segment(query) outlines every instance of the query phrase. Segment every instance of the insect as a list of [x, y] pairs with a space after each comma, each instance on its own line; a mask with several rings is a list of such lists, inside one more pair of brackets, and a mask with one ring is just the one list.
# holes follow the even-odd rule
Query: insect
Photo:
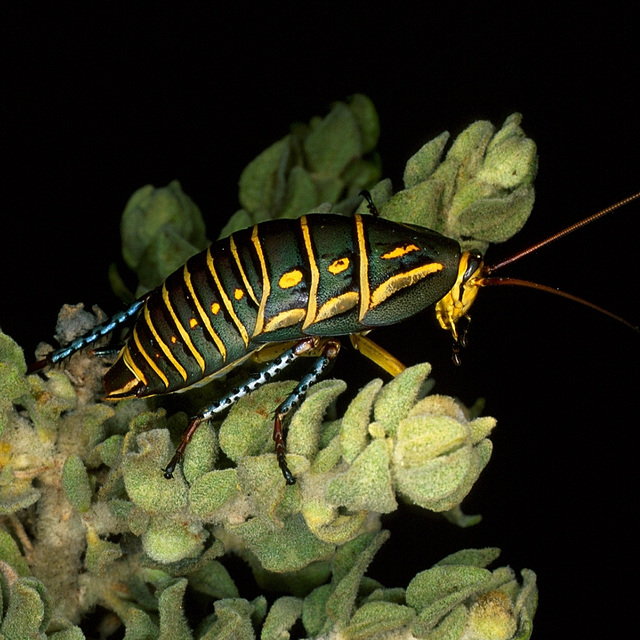
[[185, 390], [226, 373], [260, 351], [271, 351], [270, 361], [246, 382], [206, 407], [191, 419], [174, 455], [163, 471], [170, 480], [198, 426], [268, 381], [300, 356], [315, 356], [315, 363], [275, 412], [273, 435], [277, 460], [287, 484], [296, 483], [286, 461], [283, 422], [339, 353], [341, 336], [349, 336], [353, 346], [394, 376], [401, 372], [405, 366], [366, 336], [373, 328], [397, 323], [433, 305], [440, 325], [451, 333], [454, 342], [453, 359], [459, 364], [461, 347], [466, 344], [466, 328], [458, 328], [482, 286], [501, 284], [528, 286], [557, 293], [591, 306], [629, 325], [626, 321], [594, 305], [554, 289], [526, 281], [491, 276], [496, 270], [639, 197], [640, 192], [607, 208], [496, 265], [487, 266], [478, 252], [462, 252], [456, 241], [419, 226], [396, 223], [380, 218], [369, 193], [362, 191], [372, 215], [312, 214], [293, 220], [267, 221], [228, 236], [191, 258], [164, 283], [103, 324], [30, 366], [29, 374], [56, 363], [106, 335], [129, 320], [135, 320], [130, 333], [103, 381], [107, 399], [145, 397]]

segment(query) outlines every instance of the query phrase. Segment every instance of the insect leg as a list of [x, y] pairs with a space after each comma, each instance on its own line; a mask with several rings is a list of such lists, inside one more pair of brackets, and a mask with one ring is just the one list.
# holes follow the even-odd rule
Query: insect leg
[[406, 367], [398, 359], [374, 342], [364, 334], [350, 334], [350, 339], [354, 348], [376, 364], [381, 368], [393, 376], [399, 375]]
[[200, 424], [227, 409], [238, 400], [268, 382], [290, 364], [298, 357], [317, 347], [320, 341], [318, 337], [311, 337], [300, 341], [272, 361], [263, 369], [255, 374], [245, 383], [214, 402], [191, 419], [172, 458], [163, 470], [165, 479], [171, 479], [176, 467], [183, 456], [186, 448]]
[[117, 327], [126, 322], [139, 311], [146, 301], [146, 297], [136, 301], [129, 307], [125, 310], [117, 313], [104, 323], [97, 326], [88, 333], [74, 340], [67, 346], [56, 350], [47, 355], [44, 359], [38, 361], [28, 366], [27, 373], [30, 374], [40, 370], [50, 365], [53, 365], [64, 359], [115, 330]]
[[337, 357], [340, 347], [340, 341], [333, 339], [329, 339], [323, 344], [320, 357], [316, 361], [312, 370], [304, 376], [292, 392], [277, 409], [275, 418], [273, 436], [275, 443], [277, 460], [287, 484], [291, 485], [296, 482], [287, 465], [282, 423], [285, 417], [302, 402], [310, 386], [318, 380], [332, 360]]
[[375, 204], [369, 191], [367, 190], [363, 190], [358, 194], [365, 199], [367, 203], [367, 207], [371, 214], [375, 217], [379, 217], [379, 212]]

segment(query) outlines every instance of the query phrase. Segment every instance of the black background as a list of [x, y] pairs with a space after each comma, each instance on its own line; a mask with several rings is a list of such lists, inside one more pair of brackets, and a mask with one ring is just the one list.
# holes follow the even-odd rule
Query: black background
[[[50, 340], [61, 303], [98, 303], [110, 313], [120, 308], [106, 282], [107, 266], [119, 255], [119, 216], [131, 192], [145, 184], [164, 185], [176, 177], [202, 210], [212, 237], [237, 207], [237, 180], [243, 167], [259, 152], [286, 133], [290, 123], [326, 113], [331, 102], [361, 91], [372, 97], [381, 117], [384, 172], [399, 189], [405, 160], [425, 142], [446, 129], [455, 135], [476, 119], [487, 119], [499, 126], [512, 111], [522, 112], [524, 130], [536, 141], [540, 158], [536, 206], [526, 229], [506, 246], [492, 248], [489, 261], [503, 257], [639, 189], [637, 83], [640, 59], [633, 20], [610, 4], [593, 9], [543, 11], [521, 5], [517, 16], [481, 7], [472, 11], [403, 3], [376, 10], [372, 4], [278, 3], [258, 9], [242, 2], [222, 9], [106, 7], [89, 9], [2, 10], [2, 202], [0, 326], [31, 353], [39, 340]], [[562, 299], [505, 287], [484, 291], [474, 309], [470, 341], [461, 369], [450, 366], [448, 341], [428, 314], [379, 333], [376, 339], [407, 363], [431, 360], [438, 391], [458, 395], [468, 403], [485, 396], [487, 413], [498, 417], [492, 460], [463, 506], [466, 512], [484, 514], [481, 525], [462, 531], [420, 510], [405, 508], [384, 521], [393, 534], [368, 572], [388, 586], [400, 586], [444, 555], [464, 547], [497, 546], [503, 549], [500, 563], [537, 571], [541, 596], [534, 637], [579, 637], [584, 630], [600, 636], [633, 621], [636, 528], [633, 523], [637, 439], [636, 398], [640, 337], [620, 324]], [[561, 287], [638, 323], [636, 225], [640, 207], [638, 202], [510, 267], [510, 274]], [[346, 349], [332, 375], [349, 378], [353, 370], [379, 375]], [[241, 595], [254, 595], [247, 585]]]

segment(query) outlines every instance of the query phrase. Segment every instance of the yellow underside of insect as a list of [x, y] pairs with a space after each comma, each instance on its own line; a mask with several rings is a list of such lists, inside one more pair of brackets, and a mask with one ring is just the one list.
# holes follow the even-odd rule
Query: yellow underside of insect
[[461, 318], [466, 317], [469, 309], [475, 300], [481, 285], [481, 279], [484, 263], [478, 256], [465, 251], [460, 259], [456, 281], [451, 290], [435, 305], [436, 316], [441, 327], [451, 333], [455, 341], [460, 341], [456, 325]]
[[[396, 376], [407, 368], [400, 361], [387, 351], [374, 342], [366, 336], [366, 332], [348, 335], [354, 348], [391, 375]], [[252, 361], [259, 363], [270, 361], [294, 345], [296, 341], [268, 344], [259, 350], [251, 354]], [[321, 350], [321, 346], [304, 354], [306, 356], [317, 357]]]

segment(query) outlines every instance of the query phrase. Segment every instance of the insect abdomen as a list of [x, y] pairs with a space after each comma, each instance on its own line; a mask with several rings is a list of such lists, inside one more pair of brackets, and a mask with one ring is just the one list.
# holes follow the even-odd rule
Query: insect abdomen
[[104, 385], [110, 397], [145, 396], [176, 391], [197, 384], [246, 356], [251, 332], [255, 323], [256, 305], [233, 292], [242, 290], [233, 275], [224, 246], [217, 244], [191, 258], [184, 266], [168, 277], [164, 283], [150, 294], [117, 361], [104, 377]]
[[355, 333], [377, 326], [398, 322], [433, 304], [447, 293], [455, 281], [460, 254], [458, 243], [428, 230], [402, 225], [369, 216], [346, 217], [319, 214], [263, 223], [225, 238], [194, 257], [150, 294], [119, 358], [105, 376], [105, 387], [110, 397], [144, 396], [184, 389], [228, 368], [267, 343], [295, 340], [311, 335], [334, 336]]

